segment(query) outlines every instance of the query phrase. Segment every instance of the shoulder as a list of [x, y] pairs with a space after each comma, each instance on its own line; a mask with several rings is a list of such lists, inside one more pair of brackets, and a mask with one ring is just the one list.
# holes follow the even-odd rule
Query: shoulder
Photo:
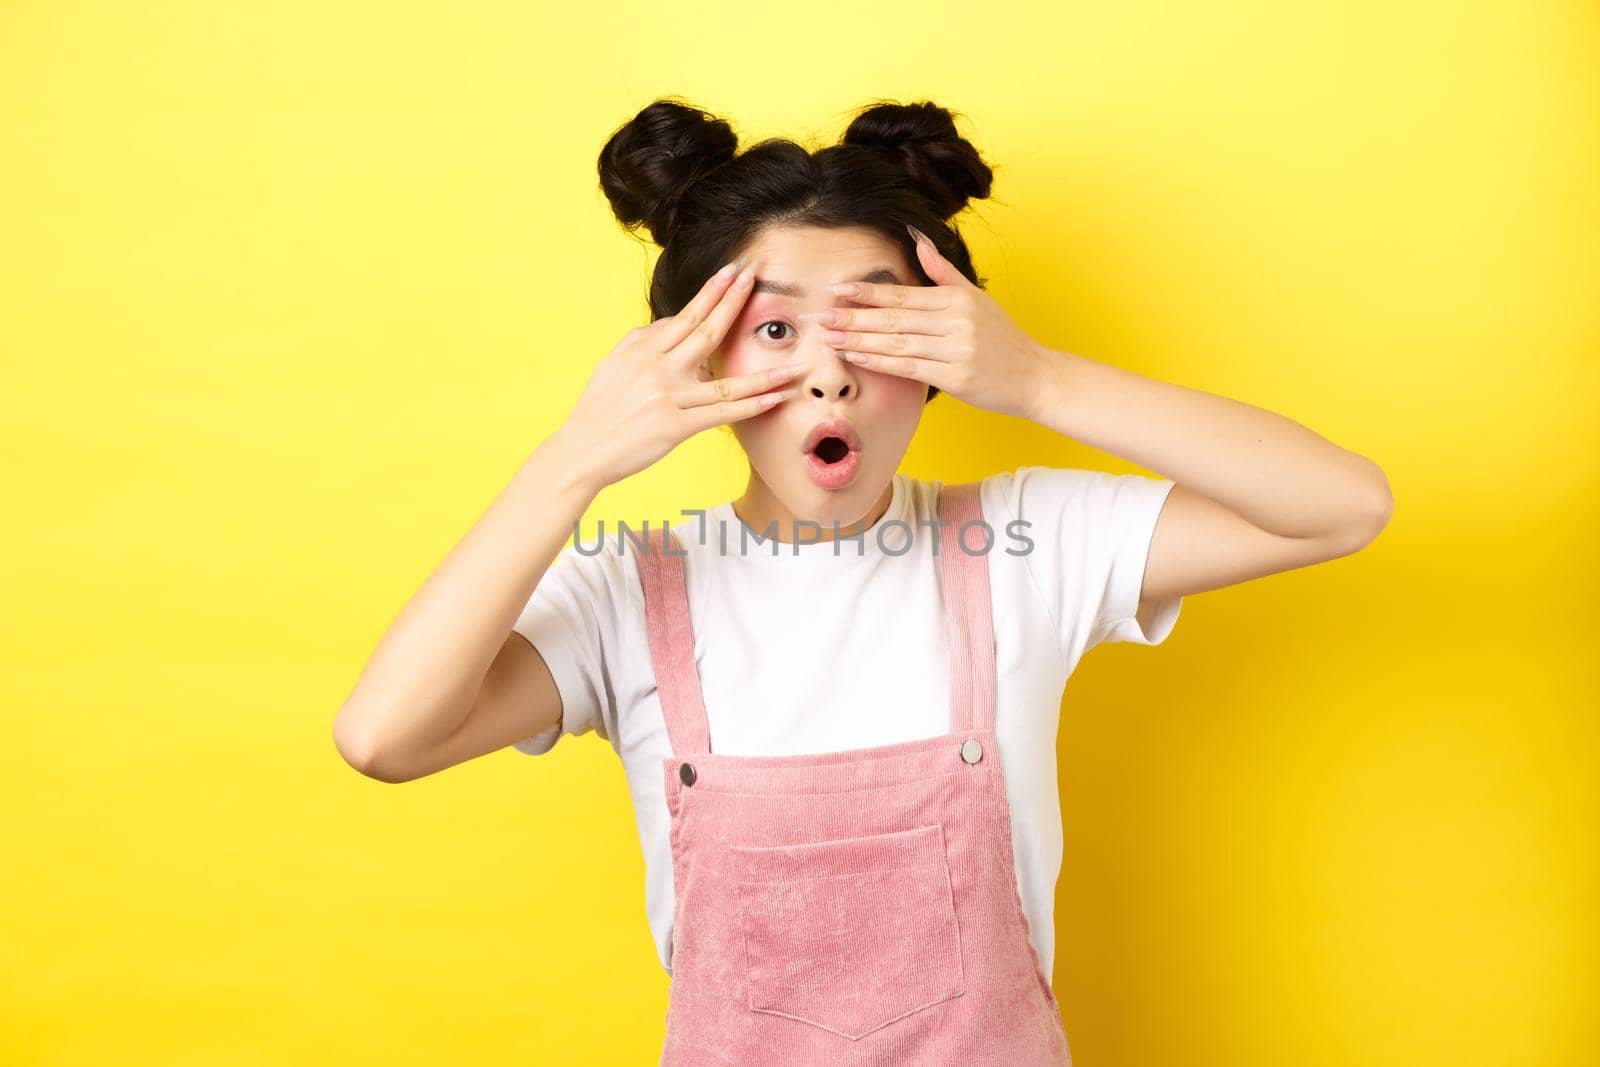
[[[980, 507], [987, 522], [995, 525], [1036, 516], [1058, 515], [1074, 501], [1082, 501], [1110, 487], [1117, 476], [1085, 469], [1027, 465], [990, 474], [978, 480]], [[930, 520], [937, 514], [942, 490], [972, 484], [970, 480], [948, 481], [896, 475], [904, 480], [904, 490], [908, 498], [907, 514]]]
[[1174, 483], [1167, 479], [1135, 474], [1120, 474], [1085, 468], [1026, 465], [991, 475], [983, 480], [981, 493], [985, 510], [1013, 519], [1050, 518], [1104, 519], [1115, 513], [1131, 510], [1139, 511], [1163, 499]]
[[643, 533], [636, 526], [630, 535], [611, 522], [603, 522], [598, 529], [575, 534], [572, 542], [560, 551], [539, 584], [539, 589], [561, 590], [590, 604], [597, 614], [624, 615], [642, 597], [639, 560], [643, 545]]

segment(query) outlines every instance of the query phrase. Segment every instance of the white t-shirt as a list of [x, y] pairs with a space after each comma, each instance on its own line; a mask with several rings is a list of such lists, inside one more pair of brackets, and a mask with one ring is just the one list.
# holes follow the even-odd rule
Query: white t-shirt
[[[895, 474], [889, 508], [860, 538], [797, 544], [758, 539], [726, 502], [671, 524], [680, 543], [698, 668], [714, 752], [738, 755], [808, 754], [882, 745], [944, 734], [950, 730], [943, 615], [929, 525], [937, 520], [937, 482]], [[1056, 763], [1057, 728], [1064, 686], [1081, 655], [1099, 642], [1162, 643], [1177, 621], [1181, 598], [1154, 603], [1143, 618], [1135, 618], [1151, 536], [1172, 480], [1029, 465], [983, 479], [980, 504], [995, 542], [988, 554], [996, 645], [996, 733], [1011, 811], [1017, 882], [1032, 941], [1048, 978], [1054, 959], [1054, 896], [1064, 848]], [[644, 856], [646, 912], [662, 964], [670, 974], [675, 899], [661, 761], [672, 755], [649, 654], [638, 562], [641, 520], [628, 520], [633, 537], [620, 537], [614, 520], [596, 536], [561, 551], [513, 626], [542, 654], [563, 697], [563, 723], [512, 746], [530, 756], [548, 752], [563, 733], [599, 732], [624, 762]], [[964, 545], [979, 552], [983, 536], [971, 530]]]

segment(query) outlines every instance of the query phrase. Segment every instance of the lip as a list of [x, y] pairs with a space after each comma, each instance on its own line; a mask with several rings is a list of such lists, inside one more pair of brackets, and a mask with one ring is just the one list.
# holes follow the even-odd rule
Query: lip
[[860, 438], [852, 424], [847, 420], [840, 418], [831, 418], [822, 421], [813, 426], [805, 437], [802, 449], [804, 453], [811, 453], [822, 439], [832, 436], [843, 440], [851, 452], [858, 452], [861, 447]]
[[805, 457], [804, 463], [814, 482], [823, 489], [834, 491], [845, 489], [854, 482], [859, 471], [859, 452], [850, 449], [840, 460], [832, 464], [825, 463], [814, 454], [809, 452]]

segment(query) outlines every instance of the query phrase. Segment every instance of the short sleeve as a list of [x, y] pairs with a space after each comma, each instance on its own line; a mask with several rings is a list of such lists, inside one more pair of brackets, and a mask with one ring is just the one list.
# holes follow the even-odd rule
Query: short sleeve
[[563, 735], [596, 732], [602, 737], [611, 740], [616, 711], [607, 669], [614, 656], [617, 627], [617, 558], [603, 551], [588, 556], [569, 546], [562, 551], [544, 574], [512, 628], [537, 649], [547, 665], [562, 699], [562, 722], [545, 731], [513, 743], [513, 749], [534, 756], [548, 752]]
[[1178, 596], [1155, 602], [1142, 617], [1138, 613], [1144, 574], [1156, 522], [1175, 483], [1170, 479], [1069, 468], [1030, 466], [993, 477], [1009, 519], [1021, 520], [1020, 536], [1013, 541], [1002, 530], [1000, 543], [1021, 554], [1055, 626], [1058, 650], [1069, 671], [1087, 650], [1103, 642], [1126, 642], [1151, 646], [1162, 643], [1174, 627], [1182, 603]]

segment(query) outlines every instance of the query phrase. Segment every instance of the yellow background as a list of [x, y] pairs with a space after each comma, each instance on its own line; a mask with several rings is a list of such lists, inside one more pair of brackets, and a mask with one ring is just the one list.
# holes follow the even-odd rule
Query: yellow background
[[[668, 994], [643, 915], [642, 858], [617, 758], [592, 734], [536, 760], [507, 750], [403, 787], [362, 779], [333, 749], [330, 721], [391, 617], [574, 402], [591, 366], [640, 318], [652, 252], [619, 232], [596, 185], [594, 159], [607, 134], [658, 94], [679, 94], [731, 119], [746, 143], [774, 133], [830, 144], [857, 108], [879, 97], [944, 103], [997, 170], [996, 198], [960, 220], [981, 272], [1023, 327], [1050, 345], [1279, 411], [1380, 462], [1398, 505], [1381, 540], [1356, 556], [1192, 598], [1164, 647], [1104, 646], [1083, 663], [1065, 696], [1060, 751], [1066, 836], [1055, 982], [1079, 1065], [1574, 1065], [1598, 1059], [1596, 562], [1600, 325], [1600, 13], [1586, 3], [1105, 4], [972, 9], [969, 5], [12, 3], [0, 7], [0, 342], [4, 357], [4, 674], [0, 1054], [6, 1064], [562, 1064], [655, 1062]], [[1046, 430], [939, 399], [903, 469], [954, 482], [1027, 463], [1136, 469]], [[659, 516], [737, 495], [745, 468], [729, 437], [707, 432], [600, 497], [585, 522]]]

